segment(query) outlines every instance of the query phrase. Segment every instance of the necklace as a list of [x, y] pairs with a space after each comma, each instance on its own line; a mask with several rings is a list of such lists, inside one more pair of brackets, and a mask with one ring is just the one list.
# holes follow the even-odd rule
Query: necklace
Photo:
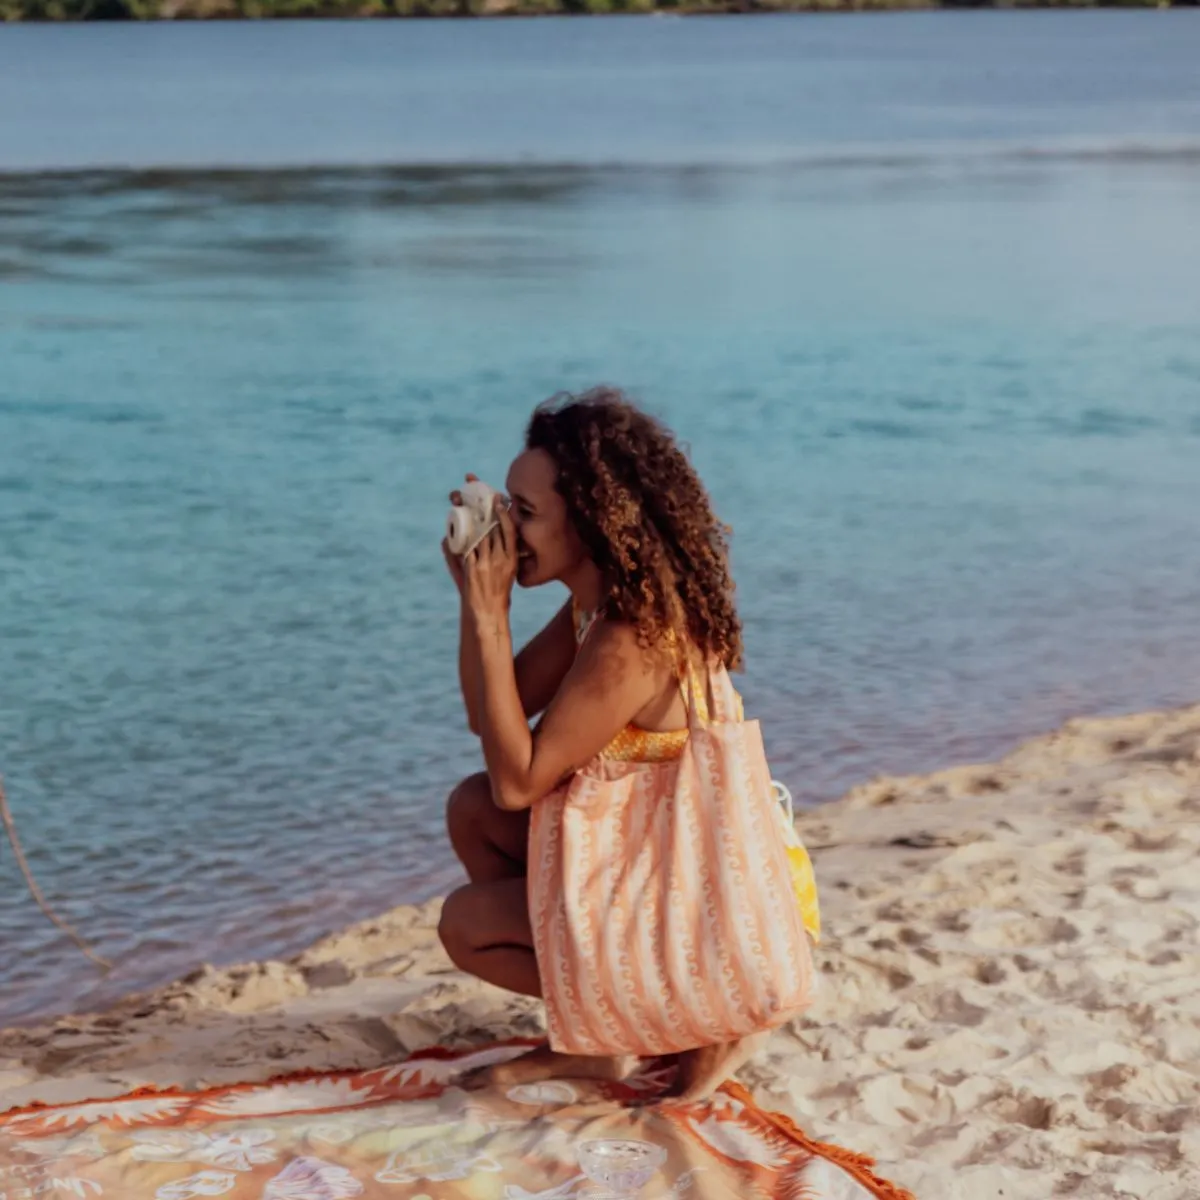
[[577, 641], [581, 642], [586, 636], [599, 614], [599, 608], [590, 612], [585, 611], [572, 600], [576, 616], [576, 631]]

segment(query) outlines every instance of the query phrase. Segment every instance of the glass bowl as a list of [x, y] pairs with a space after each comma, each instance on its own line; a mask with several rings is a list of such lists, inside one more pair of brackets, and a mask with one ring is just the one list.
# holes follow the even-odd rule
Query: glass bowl
[[584, 1142], [578, 1146], [578, 1160], [581, 1170], [592, 1183], [605, 1187], [615, 1196], [632, 1196], [647, 1184], [656, 1171], [666, 1161], [667, 1155], [665, 1148], [647, 1142], [625, 1139], [601, 1139]]

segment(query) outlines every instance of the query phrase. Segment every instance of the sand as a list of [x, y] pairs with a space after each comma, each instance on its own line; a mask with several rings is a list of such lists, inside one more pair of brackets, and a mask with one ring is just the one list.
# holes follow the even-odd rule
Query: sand
[[[1074, 722], [992, 764], [873, 781], [799, 820], [821, 882], [827, 932], [818, 957], [825, 978], [811, 1012], [776, 1035], [767, 1053], [741, 1074], [764, 1104], [790, 1112], [814, 1135], [878, 1157], [881, 1172], [927, 1200], [1039, 1200], [1059, 1196], [1187, 1200], [1200, 1198], [1200, 950], [1200, 708]], [[190, 1086], [262, 1079], [295, 1068], [373, 1067], [435, 1042], [467, 1044], [543, 1030], [538, 1004], [504, 995], [453, 970], [435, 941], [438, 902], [398, 909], [322, 940], [294, 959], [199, 971], [154, 993], [132, 997], [103, 1014], [66, 1017], [0, 1033], [0, 1106], [114, 1096], [143, 1084]]]

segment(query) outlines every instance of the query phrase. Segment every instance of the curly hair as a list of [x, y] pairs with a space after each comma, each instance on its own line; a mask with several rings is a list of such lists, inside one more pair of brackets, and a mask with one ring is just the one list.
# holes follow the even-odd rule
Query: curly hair
[[742, 633], [728, 561], [729, 528], [717, 520], [705, 488], [670, 430], [636, 407], [617, 388], [600, 387], [576, 396], [561, 393], [536, 408], [526, 432], [526, 448], [547, 451], [558, 467], [557, 489], [564, 499], [570, 519], [608, 587], [604, 613], [634, 626], [640, 646], [651, 652], [666, 652], [682, 635], [696, 652], [733, 670], [742, 666]]

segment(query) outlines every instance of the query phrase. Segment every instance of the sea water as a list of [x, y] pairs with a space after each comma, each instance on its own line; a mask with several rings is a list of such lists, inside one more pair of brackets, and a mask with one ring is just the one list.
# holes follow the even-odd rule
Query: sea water
[[[103, 980], [33, 906], [7, 847], [0, 846], [0, 1017], [20, 1018], [99, 1001], [209, 961], [288, 954], [330, 928], [451, 886], [457, 878], [441, 824], [446, 791], [480, 763], [455, 690], [456, 598], [438, 548], [448, 491], [468, 469], [500, 484], [535, 401], [603, 381], [625, 386], [686, 440], [732, 539], [749, 662], [739, 685], [763, 727], [775, 772], [802, 802], [818, 803], [877, 773], [920, 771], [997, 754], [1065, 718], [1196, 700], [1200, 658], [1200, 13], [1109, 13], [735, 19], [0, 28], [0, 373], [0, 765], [30, 864], [52, 904], [118, 966]], [[523, 638], [562, 601], [552, 590], [516, 596], [513, 621]]]

